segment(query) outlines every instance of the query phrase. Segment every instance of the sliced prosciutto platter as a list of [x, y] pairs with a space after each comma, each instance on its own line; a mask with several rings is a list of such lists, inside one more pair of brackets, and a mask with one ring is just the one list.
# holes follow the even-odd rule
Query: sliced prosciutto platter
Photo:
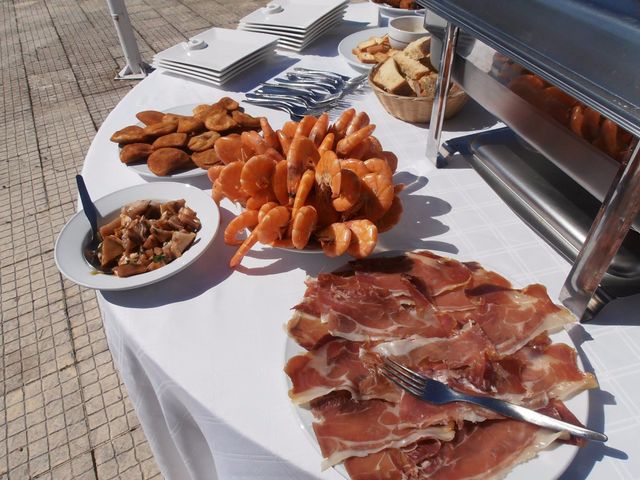
[[[579, 369], [575, 348], [550, 338], [570, 339], [563, 329], [576, 320], [567, 310], [554, 304], [541, 284], [515, 289], [507, 279], [475, 262], [464, 263], [425, 251], [353, 261], [339, 271], [308, 279], [306, 291], [287, 326], [292, 346], [288, 346], [285, 371], [290, 381], [289, 397], [299, 409], [303, 425], [312, 429], [323, 458], [322, 467], [338, 466], [338, 470], [353, 480], [445, 479], [450, 480], [504, 478], [518, 465], [537, 456], [540, 451], [558, 446], [552, 467], [535, 470], [531, 478], [546, 478], [560, 474], [575, 452], [566, 444], [581, 446], [582, 441], [520, 421], [509, 419], [467, 403], [429, 404], [403, 391], [378, 372], [383, 357], [389, 357], [410, 368], [462, 392], [503, 399], [580, 426], [580, 422], [564, 403], [580, 393], [598, 386], [594, 376]], [[577, 415], [583, 418], [587, 408], [578, 408]]]

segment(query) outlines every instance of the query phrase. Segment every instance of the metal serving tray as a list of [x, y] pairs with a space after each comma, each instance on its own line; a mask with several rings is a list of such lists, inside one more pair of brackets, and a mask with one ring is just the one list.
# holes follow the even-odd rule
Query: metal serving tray
[[607, 117], [636, 136], [640, 136], [640, 20], [640, 3], [636, 0], [418, 0], [418, 3], [458, 26], [465, 32], [503, 53]]
[[[509, 126], [537, 150], [556, 164], [561, 170], [572, 178], [583, 188], [602, 203], [618, 171], [620, 164], [609, 156], [578, 136], [565, 126], [557, 122], [547, 114], [526, 101], [490, 75], [495, 50], [479, 41], [466, 42], [468, 52], [466, 58], [456, 55], [452, 71], [452, 79], [482, 106]], [[633, 225], [635, 229], [640, 231], [640, 219], [636, 219]]]
[[[467, 157], [474, 168], [514, 211], [568, 260], [575, 261], [600, 206], [600, 202], [578, 185], [555, 165], [520, 139], [508, 127], [465, 137], [468, 148], [461, 148], [469, 153]], [[640, 234], [631, 230], [613, 260], [602, 282], [602, 287], [614, 296], [622, 296], [640, 291]]]
[[[640, 132], [640, 86], [638, 82], [640, 42], [640, 4], [633, 0], [608, 1], [604, 0], [418, 0], [429, 9], [425, 17], [425, 25], [435, 38], [443, 38], [427, 145], [427, 157], [439, 166], [442, 126], [450, 80], [456, 80], [477, 101], [538, 148], [559, 167], [602, 202], [560, 293], [560, 300], [579, 317], [586, 318], [587, 313], [601, 297], [599, 288], [629, 230], [640, 215], [640, 144], [634, 143], [628, 160], [618, 165], [559, 125], [544, 117], [525, 101], [490, 79], [491, 66], [483, 50], [494, 50], [514, 60], [610, 119], [637, 137]], [[525, 182], [519, 176], [522, 172], [509, 179], [513, 191]], [[436, 17], [432, 25], [429, 17]], [[440, 42], [432, 40], [432, 46]]]

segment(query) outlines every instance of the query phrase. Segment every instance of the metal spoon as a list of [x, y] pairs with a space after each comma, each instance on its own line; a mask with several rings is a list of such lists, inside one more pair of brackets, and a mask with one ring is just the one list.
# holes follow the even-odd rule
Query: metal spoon
[[83, 252], [86, 261], [95, 269], [102, 272], [110, 272], [110, 270], [102, 267], [97, 255], [97, 250], [101, 241], [98, 226], [98, 220], [101, 218], [89, 194], [82, 175], [76, 175], [76, 180], [82, 206], [83, 206], [83, 211], [89, 222], [91, 229], [91, 237], [89, 243], [84, 247]]

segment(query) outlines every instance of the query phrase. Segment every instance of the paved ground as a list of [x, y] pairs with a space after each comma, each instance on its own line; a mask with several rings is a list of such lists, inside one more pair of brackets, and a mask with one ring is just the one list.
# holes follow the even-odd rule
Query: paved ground
[[[107, 114], [135, 83], [112, 80], [116, 72], [125, 65], [105, 0], [0, 0], [0, 83], [3, 95], [0, 110], [0, 275], [1, 322], [0, 343], [0, 480], [36, 478], [112, 479], [160, 478], [161, 476], [109, 352], [94, 294], [63, 279], [56, 269], [52, 256], [54, 238], [75, 209], [74, 175], [79, 171], [90, 142]], [[143, 57], [150, 61], [153, 54], [211, 26], [234, 26], [237, 20], [267, 0], [127, 0], [127, 5]]]

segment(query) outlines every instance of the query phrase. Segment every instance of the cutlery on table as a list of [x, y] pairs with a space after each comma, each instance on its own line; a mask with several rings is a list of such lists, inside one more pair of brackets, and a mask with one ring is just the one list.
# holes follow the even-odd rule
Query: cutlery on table
[[465, 394], [454, 390], [444, 383], [424, 376], [386, 357], [380, 370], [382, 374], [401, 388], [424, 401], [438, 405], [454, 402], [465, 402], [474, 404], [508, 417], [534, 424], [555, 431], [566, 431], [574, 436], [590, 440], [605, 442], [609, 439], [606, 435], [547, 416], [530, 409], [495, 398]]
[[289, 113], [292, 119], [298, 121], [302, 119], [306, 115], [319, 115], [324, 112], [324, 109], [311, 109], [279, 100], [251, 98], [247, 98], [244, 102], [256, 105], [285, 111]]

